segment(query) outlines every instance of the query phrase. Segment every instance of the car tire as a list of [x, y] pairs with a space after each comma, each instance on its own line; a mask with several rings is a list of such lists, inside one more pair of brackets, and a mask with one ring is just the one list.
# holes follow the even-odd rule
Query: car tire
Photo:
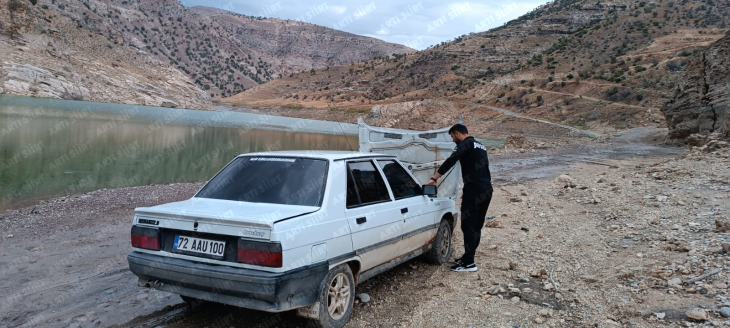
[[[354, 276], [348, 264], [342, 264], [330, 270], [326, 278], [324, 279], [320, 288], [319, 301], [320, 306], [319, 313], [319, 318], [316, 322], [318, 327], [327, 328], [339, 328], [344, 326], [348, 321], [352, 313], [354, 307], [355, 289]], [[330, 312], [330, 304], [334, 309]]]
[[438, 230], [436, 236], [433, 240], [431, 248], [425, 255], [427, 261], [433, 264], [440, 265], [447, 262], [451, 252], [452, 230], [449, 223], [445, 220], [442, 220]]

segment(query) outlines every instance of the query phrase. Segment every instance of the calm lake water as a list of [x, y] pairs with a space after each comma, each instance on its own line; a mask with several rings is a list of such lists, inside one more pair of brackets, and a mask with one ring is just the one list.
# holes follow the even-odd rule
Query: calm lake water
[[357, 129], [354, 125], [315, 121], [224, 111], [201, 111], [140, 106], [20, 97], [0, 95], [0, 211], [33, 203], [40, 199], [101, 189], [156, 184], [206, 181], [237, 154], [260, 151], [291, 150], [349, 150], [358, 148]]

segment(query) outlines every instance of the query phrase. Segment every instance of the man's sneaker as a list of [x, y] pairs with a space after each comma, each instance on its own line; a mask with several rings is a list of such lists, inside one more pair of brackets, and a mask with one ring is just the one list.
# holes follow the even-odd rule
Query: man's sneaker
[[466, 265], [462, 263], [463, 264], [457, 264], [451, 267], [451, 271], [458, 272], [472, 272], [477, 271], [477, 267], [475, 263], [473, 263]]
[[456, 259], [454, 262], [457, 266], [461, 266], [463, 264], [463, 260], [460, 258]]

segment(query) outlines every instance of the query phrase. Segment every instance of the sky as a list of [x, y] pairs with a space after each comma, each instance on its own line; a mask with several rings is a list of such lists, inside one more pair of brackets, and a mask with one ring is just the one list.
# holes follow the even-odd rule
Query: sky
[[468, 33], [485, 31], [502, 25], [506, 22], [518, 17], [549, 1], [546, 0], [485, 0], [478, 2], [453, 2], [441, 0], [406, 1], [402, 0], [347, 1], [339, 0], [271, 0], [265, 1], [243, 0], [180, 0], [185, 6], [201, 5], [219, 8], [246, 15], [298, 20], [408, 46], [420, 50]]

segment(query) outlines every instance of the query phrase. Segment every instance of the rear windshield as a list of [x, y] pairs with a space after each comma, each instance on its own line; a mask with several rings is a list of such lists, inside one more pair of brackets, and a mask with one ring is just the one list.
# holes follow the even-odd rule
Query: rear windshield
[[310, 206], [320, 206], [323, 195], [327, 164], [326, 160], [280, 157], [240, 157], [235, 159], [201, 189], [195, 197], [249, 202]]

